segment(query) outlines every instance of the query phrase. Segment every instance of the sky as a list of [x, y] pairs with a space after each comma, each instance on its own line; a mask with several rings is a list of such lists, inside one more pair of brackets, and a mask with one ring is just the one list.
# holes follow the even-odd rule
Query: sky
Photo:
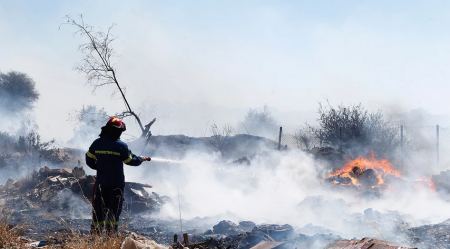
[[[210, 135], [209, 129], [212, 123], [237, 125], [250, 108], [269, 108], [278, 122], [292, 130], [307, 122], [315, 122], [318, 103], [327, 101], [333, 104], [361, 104], [372, 110], [411, 112], [418, 109], [439, 117], [450, 116], [448, 96], [450, 89], [450, 2], [434, 0], [424, 1], [366, 1], [362, 0], [330, 1], [319, 0], [309, 1], [173, 1], [169, 0], [153, 1], [24, 1], [0, 0], [0, 72], [7, 72], [12, 70], [24, 72], [34, 79], [41, 95], [34, 112], [42, 137], [63, 142], [73, 137], [74, 121], [69, 117], [84, 105], [95, 105], [113, 113], [121, 112], [124, 107], [120, 97], [109, 86], [93, 90], [82, 73], [74, 70], [83, 57], [77, 46], [85, 40], [74, 33], [74, 28], [63, 24], [66, 14], [76, 18], [81, 14], [86, 22], [103, 31], [113, 23], [115, 57], [113, 59], [120, 83], [124, 86], [131, 105], [146, 121], [156, 116], [158, 120], [153, 129], [153, 134], [184, 134], [194, 136]], [[130, 134], [139, 135], [133, 122], [129, 120]], [[441, 122], [450, 124], [444, 117]]]

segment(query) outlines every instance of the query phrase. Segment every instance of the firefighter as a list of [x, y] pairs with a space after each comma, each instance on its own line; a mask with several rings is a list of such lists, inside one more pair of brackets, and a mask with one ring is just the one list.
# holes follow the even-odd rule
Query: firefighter
[[134, 155], [128, 148], [127, 144], [120, 140], [121, 133], [126, 130], [126, 124], [119, 118], [115, 117], [111, 117], [105, 126], [101, 128], [101, 132], [98, 139], [93, 142], [86, 154], [86, 164], [91, 168], [97, 171], [95, 184], [94, 185], [92, 205], [93, 205], [91, 233], [99, 233], [106, 231], [109, 235], [118, 232], [118, 222], [122, 210], [124, 186], [125, 184], [123, 163], [133, 166], [138, 166], [144, 161], [150, 161], [151, 157], [142, 157]]

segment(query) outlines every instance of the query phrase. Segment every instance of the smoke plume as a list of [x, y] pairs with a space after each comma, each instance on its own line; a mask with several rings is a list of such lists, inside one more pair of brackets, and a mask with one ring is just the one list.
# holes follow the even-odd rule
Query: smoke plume
[[[374, 237], [397, 241], [404, 241], [403, 226], [440, 222], [448, 218], [450, 205], [440, 198], [438, 194], [424, 185], [416, 185], [406, 174], [397, 187], [394, 183], [391, 188], [378, 198], [362, 196], [354, 191], [341, 191], [325, 184], [322, 173], [325, 166], [304, 152], [293, 150], [284, 152], [276, 152], [258, 155], [252, 161], [251, 165], [234, 165], [220, 161], [219, 157], [209, 154], [193, 152], [175, 164], [155, 162], [151, 165], [139, 168], [127, 169], [127, 178], [148, 183], [156, 187], [154, 191], [170, 196], [174, 201], [165, 206], [160, 215], [164, 218], [178, 219], [180, 209], [184, 220], [198, 217], [213, 217], [235, 221], [250, 220], [259, 223], [291, 224], [301, 231], [311, 225], [316, 226], [318, 231], [326, 232], [331, 231], [335, 234], [346, 238], [359, 237]], [[427, 208], [423, 208], [426, 202]]]

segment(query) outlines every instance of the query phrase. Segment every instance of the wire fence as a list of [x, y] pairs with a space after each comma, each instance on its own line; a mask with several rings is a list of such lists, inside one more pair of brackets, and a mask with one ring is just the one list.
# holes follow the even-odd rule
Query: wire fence
[[[424, 165], [428, 165], [434, 172], [450, 169], [450, 126], [443, 126], [438, 124], [436, 125], [424, 125], [420, 126], [412, 125], [397, 125], [392, 127], [400, 141], [401, 150], [405, 157], [414, 157], [414, 160], [419, 161]], [[278, 148], [283, 149], [287, 148], [294, 149], [305, 150], [305, 139], [300, 135], [299, 131], [291, 130], [284, 130], [281, 126], [275, 139], [278, 143]], [[311, 147], [327, 146], [316, 140], [309, 145]]]

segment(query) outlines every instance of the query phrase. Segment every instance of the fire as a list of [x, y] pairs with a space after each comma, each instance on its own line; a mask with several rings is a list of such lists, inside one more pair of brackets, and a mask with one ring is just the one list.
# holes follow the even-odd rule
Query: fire
[[431, 191], [436, 192], [436, 185], [431, 177], [421, 177], [414, 181], [420, 185], [418, 186], [424, 186], [431, 190]]
[[381, 185], [385, 183], [384, 177], [388, 175], [396, 177], [400, 177], [401, 175], [400, 171], [393, 166], [389, 160], [385, 159], [377, 159], [373, 152], [369, 157], [365, 157], [361, 156], [354, 159], [345, 163], [343, 167], [331, 173], [328, 178], [330, 180], [334, 183], [342, 185], [352, 185], [356, 186], [363, 185], [367, 185], [371, 187], [378, 185]]

